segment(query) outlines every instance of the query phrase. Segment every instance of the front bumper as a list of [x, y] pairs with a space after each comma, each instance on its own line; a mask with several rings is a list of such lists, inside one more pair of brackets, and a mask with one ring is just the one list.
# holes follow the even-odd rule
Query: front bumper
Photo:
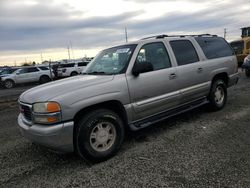
[[73, 131], [74, 123], [73, 121], [52, 125], [42, 125], [36, 124], [28, 125], [23, 118], [23, 114], [19, 114], [18, 118], [18, 122], [20, 130], [23, 136], [32, 142], [39, 144], [57, 151], [68, 153], [66, 152], [72, 152], [74, 151], [73, 140]]
[[229, 76], [228, 84], [228, 87], [232, 86], [237, 84], [239, 79], [239, 73], [236, 73]]

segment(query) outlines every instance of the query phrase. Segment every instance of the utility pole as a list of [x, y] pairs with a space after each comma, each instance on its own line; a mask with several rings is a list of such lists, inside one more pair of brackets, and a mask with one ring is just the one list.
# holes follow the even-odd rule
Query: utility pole
[[69, 46], [67, 46], [69, 59], [70, 61], [70, 50]]
[[227, 30], [228, 29], [224, 28], [224, 39], [226, 39]]
[[128, 36], [127, 31], [127, 27], [125, 27], [125, 38], [126, 44], [128, 41]]
[[73, 60], [75, 58], [74, 55], [73, 47], [72, 46], [72, 42], [70, 40], [70, 45], [72, 54]]
[[42, 52], [41, 53], [41, 63], [43, 63], [43, 59]]

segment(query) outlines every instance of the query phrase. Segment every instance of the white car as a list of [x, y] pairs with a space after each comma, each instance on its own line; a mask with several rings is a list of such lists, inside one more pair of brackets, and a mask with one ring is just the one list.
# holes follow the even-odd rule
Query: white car
[[61, 64], [59, 65], [57, 70], [58, 76], [59, 77], [64, 77], [75, 76], [79, 74], [84, 70], [85, 70], [86, 67], [89, 62], [85, 61], [83, 62], [69, 63]]
[[15, 84], [29, 83], [34, 82], [46, 83], [52, 80], [53, 77], [54, 79], [54, 74], [52, 73], [48, 67], [42, 66], [40, 67], [25, 67], [17, 69], [17, 70], [10, 74], [7, 74], [1, 77], [0, 79], [1, 84], [6, 88], [11, 88], [15, 86]]

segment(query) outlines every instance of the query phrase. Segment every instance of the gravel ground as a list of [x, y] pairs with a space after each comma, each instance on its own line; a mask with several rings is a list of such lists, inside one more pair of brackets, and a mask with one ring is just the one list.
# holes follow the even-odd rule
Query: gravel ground
[[229, 89], [228, 103], [222, 111], [216, 112], [210, 112], [206, 110], [206, 106], [167, 120], [145, 129], [134, 133], [129, 133], [121, 150], [117, 155], [108, 161], [93, 165], [88, 164], [77, 156], [73, 154], [61, 155], [53, 153], [43, 148], [30, 143], [23, 138], [20, 134], [16, 122], [18, 111], [17, 105], [13, 104], [4, 109], [0, 109], [0, 187], [130, 187], [198, 187], [250, 187], [250, 81], [242, 73], [239, 84], [235, 87]]

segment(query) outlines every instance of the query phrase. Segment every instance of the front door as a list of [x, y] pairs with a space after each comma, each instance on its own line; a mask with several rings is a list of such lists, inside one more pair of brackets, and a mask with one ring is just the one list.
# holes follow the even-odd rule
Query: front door
[[175, 106], [179, 104], [180, 93], [177, 89], [176, 76], [176, 67], [172, 67], [170, 59], [164, 43], [160, 42], [151, 43], [145, 44], [141, 47], [137, 55], [135, 64], [138, 63], [151, 63], [153, 67], [152, 71], [142, 73], [137, 76], [130, 74], [127, 75], [127, 79], [130, 95], [131, 101], [133, 108], [134, 121], [145, 118], [151, 115], [159, 113], [164, 111]]

